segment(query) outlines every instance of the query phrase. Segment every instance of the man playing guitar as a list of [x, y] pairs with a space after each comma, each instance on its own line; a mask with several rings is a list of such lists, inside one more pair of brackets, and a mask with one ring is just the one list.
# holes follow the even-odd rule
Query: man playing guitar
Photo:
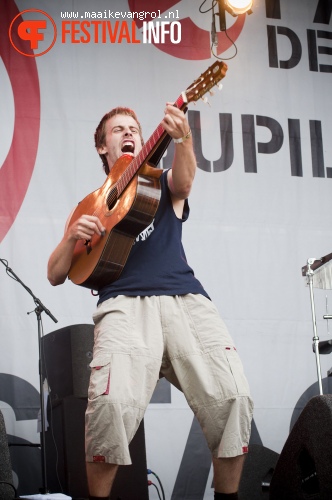
[[[182, 243], [182, 225], [189, 215], [188, 199], [195, 176], [196, 163], [189, 123], [183, 111], [168, 102], [161, 125], [175, 142], [175, 152], [172, 168], [166, 171], [157, 170], [160, 184], [157, 207], [149, 225], [135, 237], [126, 263], [118, 278], [98, 287], [99, 301], [94, 317], [95, 337], [86, 420], [86, 460], [90, 498], [105, 499], [109, 497], [118, 466], [131, 463], [128, 447], [143, 417], [159, 378], [163, 376], [183, 392], [202, 428], [211, 452], [214, 474], [215, 499], [236, 499], [245, 455], [248, 449], [253, 408], [248, 386], [238, 354], [225, 325], [209, 297], [187, 262]], [[96, 148], [103, 161], [105, 172], [110, 177], [120, 158], [131, 156], [129, 162], [139, 154], [143, 147], [141, 127], [134, 112], [127, 108], [116, 108], [104, 116], [97, 128], [95, 136]], [[88, 255], [86, 247], [91, 241], [102, 241], [108, 230], [99, 213], [81, 213], [77, 218], [69, 218], [63, 238], [50, 257], [48, 267], [48, 279], [53, 286], [63, 283], [69, 275], [76, 246], [80, 244]], [[109, 214], [116, 212], [118, 201], [108, 206]], [[135, 217], [133, 213], [123, 227], [131, 225]]]

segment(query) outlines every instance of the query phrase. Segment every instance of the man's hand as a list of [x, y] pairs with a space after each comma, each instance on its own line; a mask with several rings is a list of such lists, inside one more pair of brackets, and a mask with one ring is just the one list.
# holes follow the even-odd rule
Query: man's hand
[[[66, 226], [65, 233], [61, 241], [50, 257], [48, 264], [48, 279], [53, 286], [58, 285], [64, 282], [68, 274], [77, 240], [83, 239], [89, 241], [95, 233], [100, 236], [105, 233], [105, 229], [97, 216], [83, 215], [72, 224]], [[70, 224], [71, 215], [68, 220]]]
[[190, 129], [189, 124], [185, 115], [182, 110], [176, 107], [171, 103], [166, 103], [165, 116], [161, 123], [168, 134], [174, 139], [178, 139], [182, 138], [187, 135]]
[[105, 234], [105, 229], [97, 216], [83, 215], [72, 224], [68, 227], [67, 231], [67, 235], [69, 239], [80, 240], [78, 239], [90, 240], [94, 234], [101, 236]]

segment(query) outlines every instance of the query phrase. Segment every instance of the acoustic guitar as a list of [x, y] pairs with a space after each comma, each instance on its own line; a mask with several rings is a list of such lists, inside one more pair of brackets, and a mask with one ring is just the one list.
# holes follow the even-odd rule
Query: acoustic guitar
[[[75, 284], [95, 290], [118, 279], [125, 265], [136, 237], [152, 222], [158, 207], [161, 192], [159, 178], [162, 173], [162, 169], [158, 169], [148, 163], [169, 136], [160, 123], [153, 133], [135, 158], [125, 153], [114, 164], [104, 184], [98, 189], [87, 196], [79, 203], [70, 220], [69, 225], [85, 214], [98, 216], [106, 230], [104, 235], [100, 236], [95, 234], [89, 241], [78, 240], [75, 247], [71, 267], [69, 271], [69, 279]], [[196, 101], [201, 98], [225, 76], [228, 67], [223, 61], [217, 61], [211, 66], [180, 95], [173, 105], [184, 111], [188, 103]]]

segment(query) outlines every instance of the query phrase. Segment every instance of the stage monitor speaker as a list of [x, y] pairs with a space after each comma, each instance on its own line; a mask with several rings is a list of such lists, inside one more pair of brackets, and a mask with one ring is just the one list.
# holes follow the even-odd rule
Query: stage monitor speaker
[[[43, 377], [47, 378], [51, 392], [48, 407], [47, 416], [49, 427], [45, 434], [47, 483], [51, 492], [61, 491], [74, 499], [81, 498], [88, 498], [88, 493], [85, 463], [85, 446], [84, 442], [85, 412], [87, 404], [87, 396], [90, 372], [89, 364], [92, 358], [93, 340], [93, 325], [73, 325], [53, 332], [45, 336], [42, 342], [43, 356], [42, 369]], [[112, 491], [111, 500], [148, 500], [148, 487], [144, 427], [143, 421], [129, 447], [133, 465], [119, 467]]]
[[14, 499], [16, 495], [15, 486], [14, 488], [13, 481], [12, 469], [9, 450], [7, 436], [3, 414], [0, 409], [0, 500], [7, 500]]
[[270, 500], [300, 500], [305, 499], [316, 500], [331, 500], [332, 494], [332, 394], [313, 397], [306, 405], [295, 424], [284, 446], [272, 477], [270, 489]]
[[239, 494], [240, 498], [244, 498], [251, 500], [268, 499], [268, 490], [274, 469], [278, 460], [279, 454], [261, 445], [255, 444], [251, 444], [244, 463], [243, 471], [239, 488]]

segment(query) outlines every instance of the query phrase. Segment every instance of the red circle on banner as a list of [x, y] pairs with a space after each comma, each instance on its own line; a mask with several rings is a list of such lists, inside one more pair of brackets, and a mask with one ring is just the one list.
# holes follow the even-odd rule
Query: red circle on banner
[[[0, 20], [0, 53], [11, 83], [13, 93], [15, 109], [15, 116], [13, 137], [9, 151], [0, 171], [0, 242], [3, 240], [13, 223], [20, 209], [29, 185], [35, 164], [38, 146], [40, 123], [40, 94], [38, 74], [35, 59], [22, 56], [11, 45], [8, 34], [11, 21], [19, 12], [13, 0], [0, 0], [0, 9], [2, 13]], [[16, 36], [15, 43], [24, 53], [32, 53], [28, 43]]]
[[[10, 41], [13, 47], [21, 54], [28, 57], [38, 57], [48, 52], [52, 48], [56, 41], [57, 35], [57, 30], [56, 25], [54, 21], [51, 16], [50, 16], [45, 12], [41, 10], [33, 9], [30, 9], [19, 12], [12, 21], [9, 28], [9, 35]], [[43, 15], [48, 18], [51, 22], [53, 26], [54, 34], [53, 39], [49, 47], [40, 53], [35, 53], [30, 50], [30, 53], [26, 53], [21, 51], [16, 45], [12, 35], [13, 27], [16, 20], [22, 19], [21, 15], [28, 12], [35, 12]], [[16, 31], [15, 29], [15, 34], [17, 34]]]
[[[172, 56], [183, 59], [190, 60], [203, 60], [211, 58], [211, 43], [210, 32], [199, 27], [188, 17], [181, 19], [170, 19], [170, 22], [177, 20], [181, 23], [182, 38], [180, 42], [175, 44], [169, 41], [164, 43], [153, 43], [158, 49]], [[245, 20], [246, 13], [237, 17], [236, 21], [227, 31], [227, 35], [223, 32], [218, 32], [218, 45], [215, 49], [216, 55], [220, 56], [224, 52], [232, 46], [239, 36], [243, 28]], [[151, 16], [150, 13], [145, 11], [146, 7], [146, 0], [128, 0], [129, 7], [132, 12], [143, 12], [148, 15], [144, 16], [144, 21], [135, 18], [135, 23], [139, 29], [143, 27], [143, 22], [160, 21], [160, 17]], [[161, 14], [169, 10], [174, 6], [178, 4], [178, 0], [159, 0], [156, 8], [155, 13]]]

